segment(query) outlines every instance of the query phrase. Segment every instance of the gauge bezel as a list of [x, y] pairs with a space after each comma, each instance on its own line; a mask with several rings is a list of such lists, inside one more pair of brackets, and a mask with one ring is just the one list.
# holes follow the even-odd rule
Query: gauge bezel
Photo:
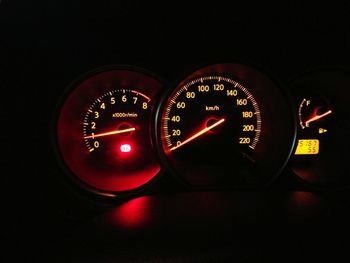
[[[157, 143], [157, 150], [162, 163], [164, 163], [166, 169], [170, 171], [171, 175], [189, 189], [196, 190], [218, 190], [235, 189], [239, 190], [250, 189], [259, 189], [267, 187], [279, 177], [288, 163], [290, 157], [294, 151], [296, 138], [297, 120], [294, 114], [295, 109], [290, 95], [286, 87], [268, 71], [250, 63], [234, 62], [230, 62], [228, 63], [224, 63], [206, 64], [198, 67], [190, 72], [184, 73], [182, 77], [172, 83], [168, 90], [164, 94], [156, 111], [155, 120], [155, 140]], [[291, 130], [290, 142], [288, 144], [289, 146], [285, 153], [285, 158], [273, 175], [263, 183], [255, 185], [215, 186], [200, 186], [189, 183], [182, 177], [173, 165], [164, 151], [162, 143], [161, 131], [162, 127], [162, 116], [166, 106], [166, 104], [172, 94], [187, 83], [202, 76], [211, 75], [216, 75], [225, 76], [237, 81], [247, 88], [247, 81], [236, 74], [242, 67], [256, 72], [273, 83], [280, 92], [284, 99], [284, 101], [289, 109], [290, 126]]]
[[[293, 100], [295, 105], [298, 106], [300, 102], [297, 100], [300, 95], [300, 88], [292, 87], [295, 85], [294, 83], [302, 78], [310, 77], [313, 75], [320, 74], [320, 72], [325, 73], [332, 73], [348, 75], [350, 80], [350, 68], [348, 67], [337, 65], [329, 65], [327, 66], [321, 66], [311, 67], [304, 70], [296, 74], [288, 80], [288, 84], [293, 92], [291, 92]], [[293, 167], [293, 156], [291, 156], [288, 166], [291, 171], [293, 177], [304, 186], [307, 190], [312, 191], [331, 192], [338, 191], [342, 191], [350, 189], [350, 181], [346, 183], [342, 184], [337, 183], [331, 184], [324, 184], [310, 181], [303, 178], [294, 171]], [[325, 86], [320, 89], [310, 88], [305, 90], [306, 94], [310, 95], [312, 92], [319, 96], [324, 98], [330, 105], [330, 106], [334, 111], [335, 117], [337, 114], [337, 109], [340, 105], [334, 105], [334, 101], [329, 101], [329, 99], [324, 92], [328, 93], [332, 89], [325, 90]], [[299, 124], [297, 126], [297, 135], [300, 130]], [[296, 147], [298, 140], [298, 135], [296, 141]]]
[[[114, 64], [95, 68], [79, 75], [65, 87], [54, 109], [53, 114], [52, 121], [50, 125], [51, 132], [51, 144], [54, 155], [60, 169], [65, 176], [61, 176], [69, 185], [75, 188], [84, 195], [96, 200], [104, 202], [117, 201], [121, 199], [133, 197], [143, 193], [160, 178], [164, 175], [164, 170], [156, 152], [155, 153], [155, 157], [161, 170], [145, 183], [137, 187], [128, 190], [118, 191], [111, 191], [103, 190], [86, 183], [81, 179], [68, 167], [60, 150], [57, 135], [58, 121], [61, 110], [66, 100], [73, 90], [80, 84], [94, 75], [110, 71], [130, 71], [137, 74], [141, 74], [151, 78], [160, 83], [161, 88], [160, 88], [156, 97], [151, 99], [155, 101], [151, 112], [150, 113], [150, 121], [153, 122], [153, 115], [154, 115], [162, 93], [167, 85], [167, 81], [157, 74], [140, 66], [124, 64]], [[156, 151], [154, 140], [154, 126], [150, 123], [150, 137], [152, 148]]]

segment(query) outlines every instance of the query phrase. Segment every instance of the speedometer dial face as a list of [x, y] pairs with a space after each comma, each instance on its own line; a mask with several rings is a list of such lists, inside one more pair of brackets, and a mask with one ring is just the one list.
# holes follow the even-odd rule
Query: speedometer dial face
[[[266, 184], [273, 179], [284, 165], [290, 154], [294, 143], [295, 129], [295, 123], [286, 98], [277, 85], [270, 79], [256, 70], [240, 64], [220, 64], [207, 67], [194, 72], [177, 85], [165, 98], [158, 114], [158, 133], [161, 144], [160, 152], [166, 162], [176, 175], [192, 186], [216, 187], [251, 186]], [[278, 133], [274, 125], [278, 125], [279, 129], [282, 133]]]
[[[261, 119], [259, 107], [252, 94], [241, 84], [233, 79], [217, 75], [211, 75], [198, 78], [193, 80], [182, 87], [175, 94], [167, 107], [164, 115], [163, 136], [167, 151], [174, 151], [189, 143], [193, 145], [198, 138], [206, 133], [210, 134], [221, 133], [236, 139], [236, 141], [232, 140], [224, 141], [228, 138], [224, 136], [217, 137], [221, 140], [222, 145], [229, 143], [243, 149], [249, 148], [254, 149], [259, 141], [261, 126]], [[212, 151], [217, 152], [218, 148], [214, 143]], [[199, 130], [193, 130], [193, 128], [199, 128]]]
[[69, 93], [60, 108], [57, 126], [57, 143], [59, 154], [68, 172], [76, 182], [84, 188], [100, 195], [113, 196], [132, 191], [144, 186], [159, 174], [161, 169], [152, 140], [152, 114], [163, 85], [162, 81], [150, 73], [140, 69], [127, 67], [113, 67], [92, 72], [76, 82], [70, 87]]

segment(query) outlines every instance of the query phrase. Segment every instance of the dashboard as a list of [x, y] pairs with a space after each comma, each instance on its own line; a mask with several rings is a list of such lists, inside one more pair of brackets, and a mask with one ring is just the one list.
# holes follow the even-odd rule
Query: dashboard
[[[119, 199], [149, 185], [159, 177], [171, 175], [181, 181], [189, 189], [262, 189], [274, 181], [286, 167], [287, 162], [294, 176], [315, 188], [325, 189], [348, 188], [349, 182], [344, 165], [349, 161], [347, 156], [348, 142], [334, 143], [336, 137], [346, 137], [348, 122], [347, 97], [341, 89], [350, 83], [349, 72], [340, 68], [318, 69], [299, 76], [287, 84], [293, 88], [294, 94], [289, 94], [284, 86], [260, 70], [242, 63], [223, 63], [200, 67], [170, 88], [153, 73], [137, 67], [117, 65], [91, 71], [71, 84], [58, 105], [54, 116], [52, 137], [57, 158], [65, 173], [69, 174], [87, 191], [108, 199]], [[342, 157], [334, 159], [333, 152], [339, 152]]]
[[3, 236], [6, 244], [4, 258], [8, 256], [16, 262], [225, 262], [306, 261], [324, 259], [335, 261], [347, 257], [350, 240], [350, 186], [349, 167], [350, 99], [349, 4], [344, 1], [330, 5], [298, 3], [290, 4], [256, 4], [254, 11], [248, 3], [235, 3], [234, 9], [223, 3], [194, 5], [142, 3], [138, 1], [109, 1], [92, 4], [81, 1], [40, 1], [36, 3], [0, 0], [1, 43], [0, 80], [3, 102], [1, 106], [3, 164]]

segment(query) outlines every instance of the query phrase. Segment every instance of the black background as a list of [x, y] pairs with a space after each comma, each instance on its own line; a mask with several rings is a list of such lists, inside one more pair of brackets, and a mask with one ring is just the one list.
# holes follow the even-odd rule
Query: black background
[[[325, 66], [340, 66], [349, 67], [350, 51], [350, 5], [348, 1], [336, 2], [281, 1], [274, 3], [263, 1], [232, 1], [188, 2], [166, 1], [159, 3], [143, 1], [36, 1], [4, 0], [0, 3], [0, 81], [1, 93], [0, 114], [2, 198], [2, 235], [5, 240], [2, 257], [10, 255], [13, 261], [38, 259], [38, 255], [44, 255], [52, 261], [64, 253], [60, 249], [64, 239], [79, 225], [105, 209], [91, 201], [63, 182], [52, 151], [50, 130], [56, 105], [65, 88], [81, 74], [98, 67], [113, 64], [124, 64], [140, 66], [157, 73], [171, 83], [198, 66], [218, 62], [243, 61], [261, 66], [283, 82], [287, 81], [305, 70]], [[334, 202], [323, 212], [333, 220], [327, 224], [321, 224], [326, 230], [314, 225], [312, 235], [317, 233], [313, 242], [324, 233], [332, 233], [326, 243], [338, 240], [337, 245], [329, 247], [322, 242], [321, 250], [329, 248], [328, 256], [344, 254], [349, 243], [349, 229], [345, 228], [346, 223], [340, 224], [349, 210], [347, 198], [343, 199], [339, 208], [332, 205], [339, 202], [332, 195]], [[301, 249], [297, 259], [317, 257], [318, 243], [310, 254]], [[168, 184], [161, 181], [153, 192], [162, 192], [162, 184]], [[292, 255], [296, 251], [285, 249], [284, 256]], [[306, 230], [312, 223], [308, 222], [302, 225]], [[334, 210], [341, 213], [333, 216]], [[343, 197], [349, 193], [339, 193]], [[175, 190], [168, 186], [167, 191]], [[343, 233], [339, 239], [337, 233]], [[294, 227], [289, 225], [289, 232]]]

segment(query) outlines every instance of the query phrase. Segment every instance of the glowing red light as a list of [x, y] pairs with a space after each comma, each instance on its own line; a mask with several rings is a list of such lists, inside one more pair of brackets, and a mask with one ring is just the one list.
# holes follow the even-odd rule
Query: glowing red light
[[131, 152], [131, 145], [129, 144], [122, 144], [120, 147], [121, 152], [122, 152], [126, 153]]
[[148, 224], [152, 222], [152, 215], [150, 214], [152, 202], [150, 197], [140, 197], [139, 198], [133, 199], [123, 204], [114, 210], [113, 215], [114, 213], [114, 222], [119, 225], [126, 228], [131, 228], [144, 227], [148, 225]]

